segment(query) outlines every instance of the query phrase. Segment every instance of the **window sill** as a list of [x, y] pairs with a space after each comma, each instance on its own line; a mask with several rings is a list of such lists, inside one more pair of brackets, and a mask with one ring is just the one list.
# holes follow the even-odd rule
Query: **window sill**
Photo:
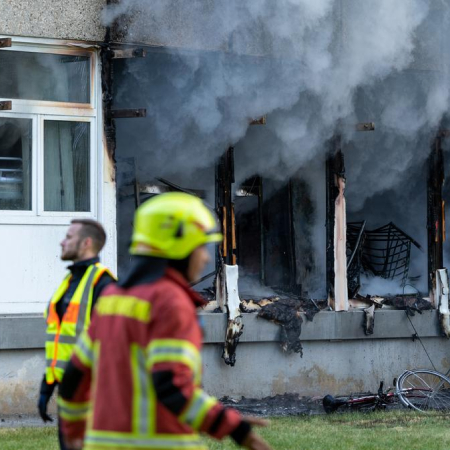
[[[375, 312], [375, 320], [374, 333], [366, 336], [363, 329], [363, 323], [365, 316], [363, 311], [352, 311], [346, 312], [324, 311], [316, 314], [312, 322], [308, 322], [304, 314], [302, 314], [303, 321], [300, 341], [332, 341], [386, 339], [407, 338], [411, 339], [415, 332], [404, 311], [398, 310], [380, 310]], [[244, 331], [239, 342], [266, 342], [279, 341], [280, 327], [264, 319], [258, 318], [256, 314], [243, 313]], [[227, 321], [226, 313], [201, 313], [204, 320], [204, 343], [223, 343]], [[420, 337], [441, 337], [441, 333], [439, 328], [438, 311], [430, 310], [415, 315], [411, 320]]]
[[[323, 341], [327, 342], [334, 341], [389, 339], [412, 339], [414, 331], [404, 311], [394, 310], [376, 311], [374, 334], [365, 336], [362, 326], [364, 315], [363, 311], [341, 312], [320, 312], [314, 318], [313, 322], [307, 322], [303, 314], [304, 321], [300, 338], [303, 342], [310, 341]], [[39, 349], [44, 347], [45, 337], [45, 322], [42, 315], [20, 314], [11, 315], [3, 314], [0, 318], [0, 350], [27, 349]], [[263, 319], [258, 319], [256, 314], [249, 314], [243, 313], [244, 331], [240, 339], [240, 343], [250, 343], [279, 342], [280, 327]], [[227, 322], [226, 313], [201, 313], [204, 325], [204, 344], [223, 344]], [[422, 315], [416, 314], [411, 320], [421, 338], [432, 338], [441, 337], [438, 322], [438, 312], [435, 310], [423, 311]]]

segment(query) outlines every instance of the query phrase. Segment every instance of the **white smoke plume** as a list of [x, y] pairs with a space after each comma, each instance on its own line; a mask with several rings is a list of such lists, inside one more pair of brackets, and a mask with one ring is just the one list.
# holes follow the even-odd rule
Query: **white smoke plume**
[[[203, 183], [199, 174], [213, 170], [213, 164], [228, 146], [235, 145], [236, 183], [256, 174], [284, 181], [327, 153], [329, 139], [338, 132], [342, 134], [347, 167], [347, 189], [349, 216], [357, 219], [369, 217], [371, 228], [393, 221], [425, 246], [426, 232], [423, 223], [426, 212], [416, 210], [423, 207], [425, 186], [417, 176], [422, 173], [432, 139], [449, 105], [448, 61], [450, 47], [443, 39], [449, 22], [449, 0], [314, 0], [258, 0], [217, 2], [210, 0], [123, 0], [104, 9], [103, 20], [106, 25], [117, 21], [128, 42], [153, 44], [159, 51], [149, 53], [146, 59], [125, 62], [117, 79], [122, 79], [115, 98], [117, 107], [147, 107], [147, 119], [118, 123], [118, 155], [136, 156], [141, 180], [162, 176], [193, 188]], [[355, 123], [375, 121], [375, 132], [355, 133]], [[249, 127], [249, 120], [267, 115], [267, 125]], [[130, 149], [128, 144], [137, 135], [142, 136], [137, 146]], [[374, 209], [387, 205], [386, 195], [400, 203], [392, 202], [381, 211]], [[314, 192], [314, 180], [308, 180]]]
[[[240, 1], [216, 2], [201, 0], [158, 0], [150, 2], [139, 0], [125, 0], [104, 10], [104, 20], [109, 23], [127, 13], [131, 21], [127, 26], [129, 41], [167, 45], [177, 61], [167, 64], [157, 61], [150, 64], [132, 62], [128, 67], [129, 73], [138, 83], [141, 101], [146, 102], [152, 124], [152, 151], [157, 154], [162, 166], [167, 167], [170, 158], [170, 171], [182, 170], [193, 172], [212, 163], [226, 146], [241, 142], [245, 155], [254, 162], [257, 170], [275, 172], [278, 167], [288, 166], [291, 172], [305, 164], [324, 148], [325, 141], [334, 133], [338, 120], [352, 126], [356, 120], [371, 120], [371, 116], [357, 118], [355, 101], [357, 89], [370, 86], [406, 68], [414, 62], [415, 34], [429, 12], [429, 6], [425, 0], [400, 1], [380, 0], [374, 2], [323, 0]], [[261, 147], [244, 138], [248, 129], [248, 119], [268, 115], [267, 131], [252, 134], [270, 134], [269, 144]], [[436, 91], [430, 90], [428, 102], [439, 101], [430, 110], [429, 122], [437, 122], [446, 103]], [[399, 102], [383, 112], [388, 122], [389, 115], [402, 114], [402, 106]], [[185, 51], [195, 49], [218, 50], [210, 53]], [[422, 123], [408, 124], [418, 130]], [[272, 156], [268, 162], [265, 157], [268, 151]], [[403, 104], [403, 110], [411, 105]]]
[[384, 279], [380, 277], [362, 276], [361, 279], [361, 284], [360, 295], [395, 295], [400, 293], [416, 295], [418, 291], [412, 286], [408, 285], [404, 287], [401, 286], [401, 281], [397, 280]]

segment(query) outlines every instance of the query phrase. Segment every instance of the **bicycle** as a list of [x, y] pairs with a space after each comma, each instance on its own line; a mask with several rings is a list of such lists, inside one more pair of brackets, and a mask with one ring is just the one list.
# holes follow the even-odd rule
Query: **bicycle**
[[322, 401], [326, 413], [331, 413], [335, 412], [342, 407], [346, 407], [352, 410], [363, 410], [370, 411], [382, 409], [398, 404], [398, 400], [405, 407], [422, 412], [435, 411], [450, 412], [450, 379], [448, 375], [450, 371], [445, 374], [432, 370], [421, 369], [419, 370], [408, 370], [404, 372], [393, 382], [394, 388], [390, 388], [386, 391], [383, 390], [384, 382], [381, 381], [377, 394], [372, 393], [340, 398], [336, 398], [330, 395], [326, 395]]

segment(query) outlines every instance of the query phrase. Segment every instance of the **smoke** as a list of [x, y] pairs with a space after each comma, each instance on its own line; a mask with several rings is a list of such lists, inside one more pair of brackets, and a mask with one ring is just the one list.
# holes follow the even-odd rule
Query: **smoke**
[[77, 56], [29, 52], [31, 51], [11, 52], [7, 51], [0, 54], [0, 63], [2, 70], [0, 77], [0, 97], [12, 99], [52, 101], [61, 102], [90, 103], [90, 64], [88, 56]]
[[[359, 0], [263, 0], [215, 2], [211, 0], [123, 0], [104, 9], [104, 24], [118, 23], [118, 38], [131, 43], [145, 42], [156, 47], [145, 59], [119, 63], [114, 107], [147, 107], [147, 118], [117, 123], [118, 155], [137, 157], [139, 179], [145, 181], [161, 175], [186, 187], [212, 188], [215, 161], [229, 145], [235, 145], [236, 184], [256, 174], [283, 182], [312, 166], [312, 161], [322, 160], [329, 149], [328, 140], [339, 132], [342, 136], [347, 168], [347, 202], [349, 216], [359, 220], [368, 218], [369, 229], [392, 221], [425, 246], [426, 242], [423, 169], [431, 141], [449, 105], [448, 46], [443, 40], [449, 21], [449, 2], [425, 0], [363, 2]], [[355, 123], [370, 121], [376, 124], [375, 132], [355, 132]], [[267, 126], [249, 126], [249, 120], [267, 115]], [[318, 255], [324, 254], [324, 241], [314, 236]], [[324, 184], [324, 180], [307, 179], [311, 192], [316, 192], [315, 183]], [[427, 261], [420, 255], [412, 261], [420, 269]], [[318, 211], [324, 196], [313, 195]], [[323, 214], [317, 214], [314, 224], [320, 224]]]
[[360, 295], [381, 295], [379, 296], [387, 295], [395, 295], [400, 293], [411, 294], [416, 294], [417, 290], [414, 286], [407, 285], [403, 288], [401, 285], [401, 280], [392, 280], [386, 279], [379, 277], [373, 277], [363, 275], [365, 276], [361, 276], [361, 284]]
[[[198, 168], [210, 166], [228, 145], [242, 142], [244, 155], [254, 163], [259, 171], [281, 172], [278, 167], [288, 166], [291, 173], [325, 150], [325, 142], [334, 132], [338, 121], [347, 121], [351, 127], [357, 119], [355, 113], [355, 93], [359, 87], [369, 86], [407, 67], [413, 62], [415, 32], [427, 16], [429, 8], [424, 0], [401, 2], [382, 0], [371, 2], [319, 0], [314, 2], [303, 0], [224, 2], [158, 0], [150, 3], [142, 0], [127, 0], [105, 9], [103, 19], [107, 24], [127, 13], [126, 29], [129, 41], [171, 46], [170, 55], [155, 55], [145, 61], [133, 61], [126, 69], [144, 96], [151, 126], [152, 150], [157, 154], [158, 166], [169, 175], [181, 172], [193, 174]], [[267, 129], [268, 142], [255, 148], [252, 136], [245, 140], [249, 119], [269, 114]], [[118, 104], [130, 96], [127, 88], [117, 93]], [[215, 52], [187, 52], [186, 47], [190, 49], [211, 49]], [[268, 151], [273, 155], [266, 164], [262, 164]], [[257, 128], [253, 135], [263, 133]], [[261, 144], [259, 135], [256, 143]]]
[[262, 285], [259, 281], [246, 275], [244, 271], [240, 270], [239, 284], [239, 292], [240, 296], [245, 298], [257, 297], [263, 297], [267, 298], [272, 297], [277, 295], [275, 292], [266, 286]]

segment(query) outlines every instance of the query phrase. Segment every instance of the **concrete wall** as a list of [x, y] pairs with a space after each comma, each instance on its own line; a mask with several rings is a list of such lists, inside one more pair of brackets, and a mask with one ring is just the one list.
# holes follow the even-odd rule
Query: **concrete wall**
[[[206, 345], [204, 356], [204, 381], [208, 391], [219, 397], [225, 395], [237, 398], [244, 396], [248, 398], [259, 398], [286, 393], [296, 393], [302, 396], [313, 396], [329, 394], [338, 395], [347, 395], [352, 392], [375, 391], [382, 379], [390, 387], [394, 378], [399, 376], [405, 369], [420, 368], [431, 368], [431, 365], [418, 341], [414, 342], [410, 339], [385, 339], [387, 340], [349, 341], [334, 342], [326, 341], [305, 341], [303, 359], [297, 354], [288, 355], [282, 354], [278, 343], [263, 343], [243, 344], [238, 347], [238, 360], [234, 368], [227, 367], [220, 359], [221, 350], [219, 346]], [[437, 368], [445, 371], [450, 368], [447, 344], [440, 338], [425, 338], [424, 342], [427, 349], [431, 350], [431, 357]]]
[[103, 41], [105, 34], [105, 30], [100, 21], [100, 13], [106, 2], [105, 0], [73, 0], [69, 1], [63, 0], [0, 0], [0, 35], [21, 36], [29, 37], [63, 39], [90, 41]]
[[[225, 333], [226, 317], [222, 314], [205, 314], [204, 385], [209, 392], [219, 397], [229, 395], [238, 398], [242, 396], [258, 398], [288, 392], [308, 396], [322, 395], [327, 393], [343, 394], [361, 390], [374, 390], [382, 379], [388, 384], [405, 369], [432, 367], [419, 341], [410, 339], [414, 331], [403, 311], [380, 311], [375, 313], [375, 333], [371, 336], [365, 336], [362, 329], [363, 312], [344, 313], [320, 312], [311, 323], [305, 321], [302, 332], [304, 352], [303, 359], [298, 354], [288, 355], [282, 353], [278, 341], [279, 327], [249, 314], [244, 314], [244, 333], [237, 349], [237, 362], [235, 367], [227, 367], [221, 358], [222, 340]], [[5, 316], [0, 318], [0, 414], [34, 413], [39, 384], [44, 370], [44, 355], [42, 350], [45, 330], [42, 318], [36, 316], [24, 317]], [[429, 311], [413, 317], [412, 321], [438, 370], [446, 371], [450, 367], [449, 340], [439, 337], [436, 311]]]
[[[164, 8], [146, 8], [142, 10], [128, 9], [126, 15], [120, 17], [113, 28], [112, 39], [117, 42], [126, 43], [142, 43], [152, 46], [174, 47], [178, 49], [222, 51], [244, 55], [271, 55], [291, 57], [292, 50], [286, 42], [281, 45], [274, 43], [272, 25], [267, 17], [261, 17], [259, 21], [246, 22], [244, 27], [230, 24], [226, 27], [222, 26], [221, 20], [233, 22], [234, 17], [221, 17], [222, 8], [216, 6], [220, 3], [213, 0], [206, 0], [189, 3], [184, 0], [167, 1]], [[443, 55], [437, 49], [444, 45], [442, 40], [445, 34], [443, 18], [447, 12], [447, 6], [439, 2], [430, 2], [428, 15], [416, 31], [415, 47], [410, 69], [417, 70], [443, 70]], [[352, 23], [361, 19], [361, 0], [341, 0], [341, 2], [336, 2], [331, 14], [335, 22], [334, 51], [342, 44], [342, 49], [350, 49], [349, 32]], [[239, 4], [239, 0], [229, 0], [231, 4]], [[121, 0], [115, 0], [114, 3], [121, 3]], [[137, 2], [128, 2], [129, 5]]]
[[[363, 313], [359, 311], [344, 313], [320, 312], [311, 323], [304, 320], [301, 337], [303, 344], [303, 358], [298, 354], [283, 354], [278, 343], [279, 327], [249, 314], [244, 314], [244, 332], [237, 350], [237, 365], [232, 368], [225, 365], [221, 359], [221, 343], [226, 319], [220, 315], [211, 316], [206, 323], [205, 341], [210, 343], [204, 349], [204, 382], [210, 392], [218, 396], [227, 395], [238, 397], [242, 396], [259, 398], [288, 392], [308, 396], [323, 395], [327, 393], [338, 394], [347, 394], [353, 391], [374, 390], [382, 379], [388, 384], [404, 370], [415, 368], [431, 368], [431, 363], [417, 338], [413, 343], [414, 330], [403, 311], [384, 311], [375, 312], [375, 330], [373, 335], [365, 336], [362, 328]], [[437, 369], [446, 372], [450, 367], [450, 344], [448, 340], [440, 337], [436, 311], [428, 311], [411, 319]]]
[[43, 349], [38, 350], [0, 350], [0, 416], [5, 415], [16, 414], [35, 413], [40, 385], [43, 376], [45, 364], [45, 358]]

